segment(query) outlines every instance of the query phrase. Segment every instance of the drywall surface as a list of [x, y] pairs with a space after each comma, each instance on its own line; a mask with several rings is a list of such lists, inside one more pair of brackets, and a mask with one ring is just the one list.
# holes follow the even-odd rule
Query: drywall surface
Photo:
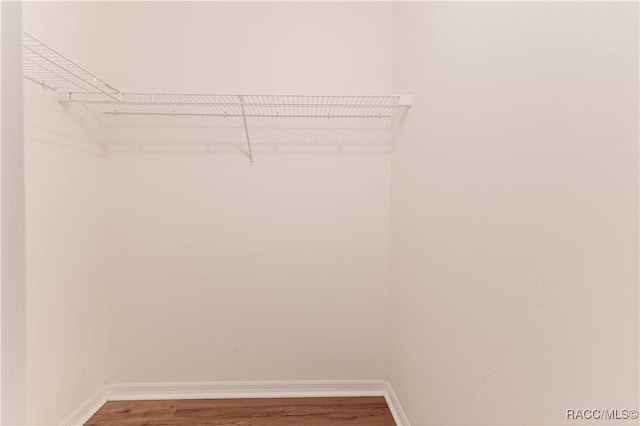
[[[255, 166], [248, 165], [243, 124], [237, 119], [134, 118], [118, 116], [104, 118], [108, 145], [109, 237], [109, 380], [113, 382], [382, 378], [385, 372], [388, 337], [389, 130], [384, 120], [250, 119], [254, 144]], [[58, 39], [74, 58], [122, 91], [342, 95], [390, 94], [392, 4], [318, 3], [116, 3], [63, 3], [34, 6], [32, 34], [55, 47]], [[74, 39], [70, 33], [54, 31], [55, 16], [71, 21], [67, 27], [84, 29], [93, 43]]]
[[111, 230], [113, 249], [111, 255], [111, 379], [117, 382], [148, 381], [172, 381], [364, 378], [383, 377], [386, 348], [388, 181], [388, 156], [262, 156], [253, 167], [243, 157], [185, 153], [146, 155], [120, 154], [109, 156]]
[[94, 138], [95, 132], [89, 117], [79, 117], [82, 111], [69, 107], [65, 109], [53, 101], [53, 93], [25, 80], [26, 233], [27, 237], [27, 356], [28, 384], [28, 424], [59, 424], [104, 385], [106, 370], [106, 279], [106, 213], [105, 160]]
[[[577, 424], [566, 418], [566, 410], [597, 408], [638, 409], [638, 4], [623, 3], [398, 3], [394, 4], [393, 91], [413, 91], [414, 104], [394, 142], [392, 156], [392, 368], [391, 381], [412, 424]], [[611, 420], [590, 423], [611, 424]]]
[[339, 95], [344, 94], [372, 95], [389, 93], [391, 86], [391, 3], [277, 2], [36, 2], [25, 5], [30, 25], [25, 28], [31, 35], [63, 50], [61, 51], [124, 92], [186, 93]]
[[26, 424], [26, 311], [25, 268], [24, 169], [22, 91], [22, 69], [21, 46], [22, 35], [21, 20], [21, 2], [3, 2], [0, 6], [1, 21], [0, 89], [1, 93], [0, 114], [1, 198], [1, 235], [2, 239], [0, 264], [1, 268], [0, 310], [1, 334], [0, 347], [1, 368], [0, 375], [0, 403], [1, 407], [0, 424]]
[[[370, 123], [342, 120], [250, 119], [256, 165], [249, 166], [241, 121], [232, 119], [180, 120], [161, 118], [147, 121], [116, 117], [108, 122], [111, 223], [111, 338], [110, 379], [117, 382], [146, 381], [379, 378], [384, 376], [386, 363], [389, 193], [389, 132]], [[137, 35], [138, 22], [146, 22], [150, 40], [159, 38], [164, 49], [151, 48], [143, 57], [131, 55], [139, 74], [114, 73], [114, 83], [150, 90], [288, 94], [371, 94], [391, 92], [391, 5], [266, 3], [222, 4], [171, 5], [137, 6], [120, 24], [129, 35], [118, 40], [132, 44], [131, 53], [150, 45]], [[172, 21], [192, 23], [167, 36], [161, 29]]]

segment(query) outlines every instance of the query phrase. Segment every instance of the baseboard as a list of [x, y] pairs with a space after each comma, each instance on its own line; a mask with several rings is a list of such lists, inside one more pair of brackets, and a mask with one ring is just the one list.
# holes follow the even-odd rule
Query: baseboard
[[396, 395], [388, 382], [384, 380], [312, 380], [310, 381], [254, 381], [236, 382], [136, 383], [112, 384], [106, 386], [65, 421], [64, 425], [80, 425], [87, 421], [106, 401], [174, 399], [213, 399], [227, 398], [326, 397], [375, 396], [384, 396], [397, 425], [402, 426], [409, 426]]
[[66, 419], [61, 424], [65, 426], [81, 426], [91, 418], [105, 403], [107, 399], [105, 388], [103, 388], [93, 395], [80, 407]]
[[386, 381], [386, 389], [384, 397], [391, 412], [395, 422], [397, 426], [410, 426], [409, 421], [390, 383]]
[[383, 396], [386, 390], [386, 382], [381, 380], [363, 380], [317, 381], [257, 381], [233, 382], [150, 383], [116, 384], [107, 386], [107, 400], [179, 399], [241, 398], [302, 397], [329, 397], [352, 396]]

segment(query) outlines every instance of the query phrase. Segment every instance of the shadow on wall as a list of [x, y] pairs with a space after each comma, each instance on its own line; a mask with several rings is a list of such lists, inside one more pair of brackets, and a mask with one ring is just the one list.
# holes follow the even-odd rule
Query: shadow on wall
[[[101, 117], [105, 131], [107, 152], [143, 154], [148, 153], [206, 153], [210, 154], [247, 155], [247, 142], [244, 125], [241, 117], [185, 117], [108, 115]], [[387, 117], [379, 118], [364, 118], [272, 117], [248, 117], [247, 122], [254, 154], [348, 154], [352, 155], [373, 154], [389, 154], [393, 119]]]
[[24, 88], [24, 106], [25, 110], [24, 119], [25, 140], [56, 144], [62, 147], [100, 156], [105, 155], [105, 146], [102, 126], [94, 112], [79, 104], [72, 104], [64, 105], [57, 103], [53, 100], [53, 92], [34, 83], [25, 81]]

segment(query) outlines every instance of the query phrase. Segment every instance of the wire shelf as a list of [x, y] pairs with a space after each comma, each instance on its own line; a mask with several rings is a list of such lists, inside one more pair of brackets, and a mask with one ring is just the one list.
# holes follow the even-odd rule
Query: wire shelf
[[123, 93], [74, 62], [25, 32], [23, 42], [23, 61], [24, 77], [56, 92], [56, 101], [81, 103], [98, 112], [114, 115], [194, 116], [243, 117], [250, 158], [251, 150], [247, 121], [247, 117], [292, 117], [309, 118], [313, 117], [340, 118], [389, 118], [401, 107], [411, 106], [411, 96], [336, 96], [205, 94], [127, 93]]
[[23, 73], [26, 78], [53, 90], [61, 89], [71, 92], [95, 92], [105, 97], [105, 99], [117, 100], [116, 96], [119, 91], [72, 61], [46, 45], [27, 33], [23, 34]]
[[100, 112], [110, 114], [145, 115], [166, 115], [250, 117], [348, 117], [360, 118], [391, 117], [400, 104], [398, 96], [313, 96], [291, 95], [244, 95], [123, 93], [74, 62], [25, 32], [23, 42], [24, 74], [26, 78], [53, 90], [60, 90], [66, 92], [66, 101], [83, 103]]
[[244, 116], [251, 117], [378, 117], [390, 117], [399, 105], [399, 96], [312, 96], [290, 95], [225, 95], [203, 94], [155, 94], [141, 93], [119, 94], [117, 101], [102, 93], [85, 93], [71, 92], [69, 102], [81, 102], [101, 112], [110, 114], [151, 115], [182, 115], [236, 117]]

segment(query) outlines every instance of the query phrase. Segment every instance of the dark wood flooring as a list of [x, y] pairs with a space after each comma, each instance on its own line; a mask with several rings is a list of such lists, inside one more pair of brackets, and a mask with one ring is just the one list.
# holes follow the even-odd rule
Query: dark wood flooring
[[188, 400], [126, 401], [108, 401], [84, 426], [141, 426], [146, 425], [179, 426], [183, 425], [202, 426], [206, 425], [263, 426], [395, 426], [391, 413], [383, 397], [348, 397], [343, 398], [279, 398], [257, 399], [210, 399]]

